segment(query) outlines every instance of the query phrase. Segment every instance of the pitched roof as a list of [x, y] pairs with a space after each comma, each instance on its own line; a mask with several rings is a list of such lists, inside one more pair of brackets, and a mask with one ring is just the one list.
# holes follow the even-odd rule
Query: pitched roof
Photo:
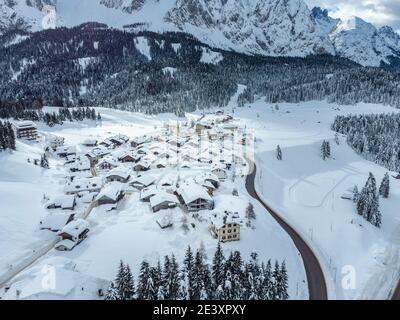
[[178, 191], [182, 197], [185, 203], [187, 204], [199, 199], [203, 199], [209, 201], [213, 201], [213, 200], [204, 187], [203, 187], [199, 185], [193, 181], [185, 181], [180, 187]]
[[157, 192], [153, 197], [150, 198], [150, 203], [152, 208], [156, 206], [165, 202], [178, 203], [178, 200], [176, 196], [172, 194], [160, 190], [158, 194]]
[[105, 188], [103, 188], [96, 198], [98, 200], [104, 197], [116, 201], [122, 191], [122, 184], [118, 182], [107, 184]]
[[113, 176], [118, 176], [124, 179], [128, 179], [130, 175], [130, 170], [125, 168], [119, 167], [116, 168], [108, 172], [108, 174], [106, 176], [107, 178]]
[[55, 213], [53, 214], [49, 214], [42, 218], [40, 222], [40, 228], [45, 229], [50, 229], [56, 231], [61, 230], [67, 223], [71, 218], [74, 215], [70, 213], [69, 214], [61, 213]]
[[60, 233], [65, 233], [70, 235], [73, 237], [78, 237], [81, 233], [87, 229], [89, 229], [89, 224], [86, 220], [80, 219], [78, 219], [71, 222], [65, 226], [64, 227], [61, 231]]

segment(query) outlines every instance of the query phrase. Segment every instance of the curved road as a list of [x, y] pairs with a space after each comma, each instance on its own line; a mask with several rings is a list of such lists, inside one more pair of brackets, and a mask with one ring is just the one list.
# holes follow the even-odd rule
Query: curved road
[[[310, 248], [297, 232], [282, 219], [279, 215], [260, 199], [255, 189], [256, 166], [252, 161], [248, 160], [250, 167], [250, 173], [246, 178], [246, 188], [250, 196], [251, 196], [261, 203], [262, 205], [272, 216], [286, 232], [290, 236], [301, 255], [305, 268], [308, 283], [309, 293], [309, 300], [328, 300], [327, 288], [323, 272], [318, 260]], [[400, 286], [398, 289], [400, 295]]]

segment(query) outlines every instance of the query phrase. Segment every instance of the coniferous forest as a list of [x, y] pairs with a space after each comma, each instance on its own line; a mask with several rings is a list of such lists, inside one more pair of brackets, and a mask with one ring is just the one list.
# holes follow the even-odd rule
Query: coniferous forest
[[65, 107], [57, 109], [56, 112], [47, 112], [43, 111], [41, 106], [33, 108], [28, 104], [16, 103], [0, 103], [0, 118], [6, 119], [23, 120], [40, 121], [45, 123], [49, 126], [53, 126], [57, 124], [63, 125], [62, 124], [67, 121], [71, 122], [74, 121], [83, 121], [84, 119], [95, 120], [101, 120], [101, 116], [99, 112], [96, 112], [95, 108], [85, 107], [87, 108], [80, 107], [71, 109]]
[[5, 122], [0, 121], [0, 152], [6, 150], [6, 149], [15, 150], [16, 146], [15, 145], [15, 140], [16, 140], [14, 132], [11, 126], [11, 123], [7, 121]]
[[288, 290], [288, 277], [285, 262], [272, 264], [270, 260], [260, 264], [257, 253], [252, 253], [249, 261], [244, 261], [239, 251], [232, 252], [226, 258], [219, 243], [210, 264], [203, 248], [199, 248], [195, 253], [189, 245], [186, 251], [182, 265], [177, 261], [174, 255], [165, 256], [163, 263], [159, 261], [156, 266], [151, 266], [145, 259], [141, 264], [138, 279], [134, 279], [130, 266], [121, 261], [115, 279], [111, 284], [106, 294], [105, 300], [212, 300], [285, 300], [289, 299]]
[[[203, 51], [210, 48], [186, 34], [169, 32], [162, 34], [148, 32], [132, 33], [104, 28], [101, 24], [88, 23], [77, 27], [49, 30], [23, 35], [28, 39], [9, 46], [5, 40], [22, 31], [13, 31], [0, 37], [0, 103], [17, 103], [31, 105], [39, 102], [45, 105], [64, 107], [73, 106], [102, 106], [149, 113], [172, 112], [181, 115], [186, 111], [225, 106], [236, 91], [238, 83], [248, 87], [239, 97], [239, 105], [243, 106], [259, 97], [266, 96], [266, 102], [295, 102], [325, 99], [343, 104], [353, 104], [359, 102], [375, 102], [400, 107], [400, 76], [397, 72], [383, 69], [362, 67], [348, 60], [327, 55], [310, 56], [306, 58], [267, 57], [249, 56], [215, 49], [224, 58], [216, 64], [202, 62]], [[140, 49], [144, 42], [148, 45], [150, 58], [145, 56]]]
[[355, 151], [366, 159], [374, 162], [385, 167], [390, 170], [395, 171], [400, 171], [400, 114], [379, 114], [359, 115], [337, 116], [332, 126], [333, 130], [339, 133], [347, 135], [347, 142]]

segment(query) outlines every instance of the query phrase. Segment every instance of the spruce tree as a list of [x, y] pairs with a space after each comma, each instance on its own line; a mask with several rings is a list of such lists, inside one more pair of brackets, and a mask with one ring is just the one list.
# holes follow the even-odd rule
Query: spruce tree
[[281, 279], [280, 267], [278, 261], [275, 261], [275, 265], [273, 270], [272, 273], [273, 282], [272, 291], [272, 296], [271, 294], [272, 300], [279, 300], [280, 298], [281, 292], [279, 291]]
[[379, 193], [383, 198], [387, 198], [389, 197], [390, 189], [390, 182], [389, 175], [390, 174], [386, 173], [385, 174], [379, 188]]
[[274, 285], [272, 279], [272, 269], [271, 262], [272, 261], [268, 260], [266, 265], [264, 265], [262, 269], [263, 275], [263, 286], [262, 284], [263, 290], [263, 295], [262, 295], [264, 300], [273, 300], [275, 291], [274, 290]]
[[118, 300], [124, 300], [124, 296], [125, 278], [125, 267], [123, 262], [121, 259], [119, 266], [118, 272], [115, 281], [115, 288], [117, 292], [118, 298]]
[[353, 197], [352, 199], [354, 203], [357, 203], [358, 201], [359, 196], [360, 196], [357, 185], [355, 185], [353, 189]]
[[218, 242], [217, 248], [214, 255], [212, 269], [212, 274], [213, 290], [216, 290], [219, 286], [223, 287], [225, 280], [225, 273], [224, 269], [225, 259], [222, 248], [220, 242]]
[[46, 154], [43, 154], [41, 157], [40, 165], [42, 168], [49, 169], [49, 164]]
[[105, 300], [111, 300], [111, 301], [115, 300], [119, 300], [119, 296], [118, 291], [115, 287], [114, 283], [112, 281], [109, 287], [105, 296]]
[[277, 291], [279, 294], [279, 299], [282, 300], [286, 300], [289, 298], [288, 291], [288, 279], [286, 265], [285, 261], [283, 261], [281, 265], [279, 281], [277, 284], [278, 288], [277, 287]]
[[151, 277], [150, 271], [151, 272], [149, 263], [145, 260], [141, 262], [141, 264], [138, 281], [137, 294], [137, 299], [142, 300], [150, 300], [153, 293], [148, 290], [149, 289], [148, 285]]
[[276, 155], [277, 160], [281, 161], [282, 159], [282, 151], [279, 144], [278, 146], [277, 144]]
[[124, 296], [124, 300], [133, 300], [135, 294], [135, 290], [134, 279], [131, 271], [129, 265], [126, 265], [125, 268], [125, 276], [124, 274], [125, 280], [125, 285]]
[[186, 251], [184, 260], [183, 265], [183, 269], [182, 271], [186, 278], [187, 278], [189, 299], [192, 300], [194, 299], [194, 291], [193, 291], [195, 279], [196, 277], [194, 269], [194, 264], [195, 264], [192, 250], [190, 246], [189, 245]]

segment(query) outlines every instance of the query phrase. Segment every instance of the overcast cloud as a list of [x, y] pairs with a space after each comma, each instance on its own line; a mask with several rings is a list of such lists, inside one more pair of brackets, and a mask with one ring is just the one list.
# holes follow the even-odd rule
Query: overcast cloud
[[309, 5], [310, 9], [315, 6], [319, 6], [328, 9], [332, 17], [347, 18], [353, 16], [358, 16], [369, 22], [373, 23], [377, 26], [388, 25], [392, 27], [397, 31], [400, 32], [400, 0], [327, 0], [304, 0]]

